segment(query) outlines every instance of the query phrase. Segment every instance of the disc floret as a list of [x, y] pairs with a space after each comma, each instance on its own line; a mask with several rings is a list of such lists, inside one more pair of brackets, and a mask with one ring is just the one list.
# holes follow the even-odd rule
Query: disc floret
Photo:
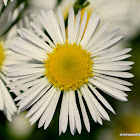
[[93, 61], [91, 59], [91, 54], [87, 52], [88, 51], [82, 49], [81, 45], [77, 45], [76, 43], [70, 44], [66, 41], [66, 43], [62, 45], [58, 44], [57, 45], [54, 49], [48, 56], [47, 60], [44, 60], [45, 64], [46, 72], [45, 70], [45, 75], [48, 79], [50, 83], [51, 83], [56, 87], [57, 87], [61, 90], [68, 90], [72, 89], [75, 90], [82, 86], [83, 84], [88, 82], [88, 78], [93, 76], [92, 71], [93, 71], [92, 68]]

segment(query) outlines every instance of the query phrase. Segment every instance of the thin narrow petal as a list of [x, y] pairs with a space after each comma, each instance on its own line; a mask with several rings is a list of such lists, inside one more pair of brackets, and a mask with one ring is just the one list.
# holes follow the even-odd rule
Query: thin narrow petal
[[66, 36], [65, 27], [64, 20], [62, 12], [58, 6], [58, 14], [59, 22], [62, 34], [64, 42], [66, 42]]
[[49, 106], [45, 112], [45, 114], [48, 114], [45, 122], [44, 129], [48, 129], [47, 128], [51, 121], [53, 117], [57, 104], [59, 99], [60, 94], [60, 90], [59, 92], [57, 92], [56, 91], [55, 96], [52, 100]]
[[39, 33], [45, 40], [46, 41], [50, 44], [50, 46], [54, 47], [54, 44], [52, 42], [41, 29], [38, 28], [37, 25], [36, 25], [32, 22], [31, 21], [31, 25], [35, 30], [35, 31]]
[[94, 46], [89, 47], [87, 50], [92, 53], [94, 53], [94, 49], [95, 50], [98, 48], [103, 47], [101, 46], [105, 44], [117, 34], [118, 30], [116, 30], [112, 32], [106, 37], [101, 41]]
[[69, 12], [68, 23], [68, 43], [72, 43], [72, 41], [74, 30], [74, 12], [73, 8], [70, 8]]
[[95, 57], [94, 60], [103, 60], [109, 58], [113, 58], [119, 56], [120, 56], [129, 52], [133, 49], [130, 48], [125, 48], [127, 49], [123, 49], [117, 52], [116, 52], [109, 54], [108, 54], [104, 56], [99, 57]]
[[96, 113], [95, 115], [95, 110], [94, 110], [90, 100], [88, 96], [87, 97], [85, 89], [81, 87], [81, 92], [86, 102], [89, 109], [91, 115], [94, 121], [97, 122]]
[[39, 127], [43, 126], [43, 125], [45, 122], [46, 118], [46, 114], [44, 115], [45, 112], [44, 112], [47, 108], [50, 103], [56, 92], [56, 89], [55, 88], [51, 88], [51, 91], [50, 89], [48, 94], [50, 94], [50, 95], [47, 99], [41, 106], [32, 116], [29, 121], [31, 122], [31, 126], [32, 125], [40, 118], [40, 120], [38, 126]]
[[86, 48], [88, 49], [99, 37], [103, 34], [108, 26], [108, 23], [107, 23], [103, 25], [92, 38], [89, 42]]
[[89, 133], [90, 131], [90, 125], [87, 113], [85, 107], [82, 97], [81, 93], [78, 91], [77, 90], [78, 93], [79, 101], [81, 109], [84, 122], [86, 128]]
[[128, 86], [132, 86], [132, 84], [130, 82], [122, 80], [122, 79], [117, 78], [104, 75], [97, 73], [93, 74], [95, 75], [102, 78], [106, 79], [110, 81], [112, 81], [119, 84]]
[[107, 113], [96, 99], [93, 94], [92, 95], [88, 88], [89, 87], [85, 86], [84, 87], [87, 93], [91, 99], [93, 103], [102, 116], [107, 120], [111, 120], [110, 119]]
[[115, 114], [115, 112], [113, 108], [111, 106], [99, 92], [90, 84], [88, 84], [90, 88], [101, 102], [112, 112]]
[[94, 76], [94, 80], [95, 79], [102, 82], [107, 84], [108, 85], [121, 90], [124, 91], [131, 91], [131, 89], [127, 87], [117, 83], [107, 80], [105, 80], [105, 79]]
[[69, 98], [69, 105], [68, 103], [69, 109], [69, 116], [70, 130], [72, 135], [74, 135], [75, 130], [74, 132], [75, 127], [76, 123], [75, 125], [74, 114], [73, 103], [72, 96], [72, 92], [71, 90], [68, 94], [69, 96], [68, 100]]
[[81, 10], [79, 10], [77, 16], [76, 14], [76, 19], [74, 29], [74, 33], [72, 42], [74, 43], [77, 42], [78, 35], [79, 31], [80, 22], [81, 16]]
[[125, 78], [130, 78], [134, 77], [134, 75], [130, 73], [126, 72], [116, 72], [110, 71], [106, 71], [102, 70], [104, 71], [100, 70], [94, 70], [94, 72], [95, 72], [107, 75], [112, 76], [120, 77]]
[[80, 43], [81, 44], [83, 48], [85, 48], [92, 36], [96, 30], [96, 29], [98, 26], [100, 20], [99, 15], [97, 17], [96, 14], [94, 12], [93, 13], [90, 18], [87, 25], [83, 38]]
[[78, 37], [77, 44], [79, 44], [83, 35], [87, 21], [87, 11], [85, 11], [83, 16], [82, 21], [80, 26], [79, 33]]
[[81, 129], [82, 129], [81, 125], [81, 121], [79, 112], [76, 104], [75, 94], [74, 90], [72, 94], [74, 95], [72, 95], [73, 99], [73, 106], [75, 119], [76, 128], [77, 128], [79, 135], [81, 133]]
[[111, 87], [107, 85], [106, 84], [93, 79], [90, 79], [90, 81], [93, 85], [97, 87], [108, 94], [109, 95], [119, 100], [123, 101], [127, 101], [127, 98], [123, 96], [123, 92], [114, 88]]
[[1, 89], [0, 87], [0, 110], [3, 110], [4, 108], [4, 102]]

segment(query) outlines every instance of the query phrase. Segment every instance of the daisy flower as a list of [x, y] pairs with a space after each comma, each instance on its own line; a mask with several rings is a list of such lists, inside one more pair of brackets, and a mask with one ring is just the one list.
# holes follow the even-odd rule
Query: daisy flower
[[[7, 6], [8, 0], [3, 0], [5, 6]], [[9, 0], [12, 2], [13, 2], [13, 0]]]
[[[120, 41], [124, 37], [121, 35], [117, 36], [118, 30], [113, 31], [109, 34], [104, 35], [105, 30], [108, 28], [108, 23], [104, 24], [99, 30], [98, 26], [100, 21], [99, 15], [93, 12], [85, 28], [87, 20], [87, 12], [86, 10], [81, 20], [81, 11], [75, 16], [73, 8], [70, 7], [68, 21], [68, 35], [66, 35], [63, 16], [59, 7], [58, 10], [58, 19], [52, 10], [47, 12], [42, 11], [39, 18], [44, 28], [49, 35], [49, 37], [35, 24], [32, 21], [31, 24], [35, 31], [38, 32], [39, 36], [37, 36], [25, 29], [19, 29], [18, 31], [21, 36], [21, 38], [16, 39], [14, 44], [10, 49], [19, 54], [32, 58], [32, 61], [25, 63], [9, 65], [9, 67], [13, 68], [8, 74], [9, 78], [17, 78], [17, 80], [9, 85], [10, 89], [13, 85], [12, 91], [27, 88], [24, 92], [15, 99], [15, 101], [21, 100], [17, 104], [19, 107], [19, 112], [31, 108], [25, 117], [31, 117], [29, 121], [32, 125], [39, 119], [38, 127], [41, 128], [44, 124], [44, 129], [47, 129], [53, 117], [60, 96], [62, 96], [62, 100], [59, 119], [59, 134], [65, 133], [69, 121], [71, 132], [73, 136], [76, 130], [80, 133], [82, 128], [81, 123], [82, 116], [86, 128], [89, 133], [90, 129], [90, 124], [85, 105], [86, 104], [93, 119], [96, 123], [103, 124], [102, 120], [110, 120], [109, 116], [104, 107], [115, 113], [111, 106], [98, 90], [99, 89], [110, 96], [121, 101], [127, 101], [127, 94], [123, 91], [131, 91], [127, 86], [133, 85], [121, 78], [130, 78], [134, 75], [124, 71], [131, 69], [132, 61], [120, 61], [131, 56], [127, 54], [131, 49], [129, 48], [110, 53], [111, 48]], [[77, 102], [79, 102], [80, 107], [78, 109]], [[82, 115], [80, 117], [80, 110]]]
[[[6, 84], [8, 84], [11, 82], [6, 78], [8, 68], [5, 66], [12, 63], [16, 63], [17, 61], [16, 57], [14, 53], [8, 49], [8, 47], [11, 43], [11, 39], [12, 34], [14, 37], [15, 33], [14, 35], [15, 32], [10, 28], [13, 23], [14, 23], [17, 18], [17, 17], [19, 14], [23, 9], [24, 5], [22, 4], [18, 7], [15, 10], [15, 3], [13, 2], [14, 3], [9, 3], [5, 9], [0, 13], [0, 110], [2, 110], [6, 116], [9, 121], [13, 120], [12, 119], [12, 115], [17, 111], [17, 107], [16, 107], [14, 102], [11, 96], [7, 87], [6, 88]], [[0, 10], [1, 12], [1, 8]]]

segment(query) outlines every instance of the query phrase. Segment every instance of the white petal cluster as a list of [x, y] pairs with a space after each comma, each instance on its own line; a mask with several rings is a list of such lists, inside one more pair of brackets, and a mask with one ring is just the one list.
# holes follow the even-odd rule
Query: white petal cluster
[[[130, 57], [132, 55], [126, 54], [132, 50], [128, 48], [123, 50], [111, 51], [112, 49], [123, 37], [122, 35], [118, 35], [118, 29], [108, 34], [105, 32], [109, 27], [108, 23], [105, 24], [98, 28], [100, 20], [100, 16], [93, 12], [87, 24], [87, 12], [86, 10], [81, 20], [81, 11], [79, 11], [75, 20], [75, 16], [73, 8], [70, 8], [69, 12], [68, 23], [68, 36], [67, 38], [63, 16], [63, 15], [59, 7], [58, 10], [58, 18], [51, 9], [47, 12], [42, 11], [39, 19], [45, 29], [51, 38], [51, 39], [35, 24], [31, 22], [33, 29], [40, 35], [38, 36], [26, 29], [19, 29], [18, 31], [21, 37], [16, 40], [14, 45], [10, 49], [22, 56], [30, 57], [32, 61], [19, 64], [14, 64], [7, 66], [10, 68], [8, 72], [8, 76], [12, 79], [17, 79], [8, 85], [11, 89], [12, 93], [18, 90], [25, 91], [14, 100], [16, 101], [20, 100], [17, 105], [19, 106], [19, 112], [30, 108], [29, 112], [27, 113], [26, 117], [30, 117], [30, 123], [33, 124], [39, 119], [38, 127], [41, 128], [44, 124], [44, 130], [48, 127], [52, 119], [60, 97], [60, 95], [63, 96], [61, 106], [59, 120], [59, 134], [63, 133], [67, 130], [68, 120], [70, 125], [70, 130], [73, 135], [77, 130], [80, 134], [82, 129], [81, 122], [82, 117], [86, 128], [89, 133], [90, 129], [90, 124], [85, 105], [85, 102], [93, 119], [96, 123], [103, 124], [102, 120], [110, 120], [109, 116], [104, 107], [115, 113], [115, 112], [111, 106], [108, 102], [98, 90], [99, 89], [110, 96], [118, 100], [123, 101], [127, 101], [127, 94], [123, 91], [131, 91], [127, 86], [132, 86], [132, 84], [122, 79], [123, 78], [130, 78], [134, 76], [131, 73], [125, 72], [130, 69], [133, 62], [129, 61], [122, 61], [125, 59]], [[86, 50], [92, 54], [91, 56], [93, 61], [93, 72], [94, 76], [90, 78], [88, 83], [83, 85], [80, 89], [60, 92], [60, 90], [52, 85], [45, 76], [45, 71], [44, 62], [47, 53], [51, 53], [56, 44], [64, 44], [67, 39], [69, 44], [74, 44], [72, 43], [81, 44], [82, 48]], [[79, 100], [80, 108], [78, 108], [77, 104], [77, 100]], [[82, 116], [80, 116], [80, 112], [81, 110]]]
[[[7, 78], [7, 73], [8, 69], [7, 65], [14, 63], [14, 64], [20, 62], [21, 62], [23, 57], [21, 57], [18, 59], [17, 59], [19, 56], [11, 51], [9, 49], [9, 45], [10, 47], [12, 40], [12, 36], [13, 38], [15, 34], [16, 36], [16, 32], [11, 29], [7, 34], [6, 32], [7, 30], [15, 21], [21, 10], [23, 10], [24, 6], [24, 4], [22, 4], [18, 7], [16, 9], [15, 5], [16, 6], [15, 0], [13, 3], [9, 3], [7, 7], [5, 7], [5, 8], [0, 15], [0, 42], [2, 46], [4, 54], [4, 59], [1, 67], [0, 68], [0, 110], [2, 110], [9, 121], [13, 120], [12, 119], [12, 115], [16, 112], [17, 112], [17, 107], [16, 107], [12, 97], [11, 94], [13, 93], [9, 93], [9, 89], [7, 87], [7, 83], [8, 85], [11, 81]], [[17, 95], [21, 93], [18, 91], [14, 93]], [[6, 5], [6, 3], [8, 1], [4, 1]], [[1, 5], [1, 1], [0, 3]], [[1, 8], [0, 11], [1, 12]]]

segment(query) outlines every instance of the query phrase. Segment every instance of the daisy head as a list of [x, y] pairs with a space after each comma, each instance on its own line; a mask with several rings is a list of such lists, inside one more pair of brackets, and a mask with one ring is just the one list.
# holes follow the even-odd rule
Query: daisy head
[[[17, 109], [10, 94], [9, 95], [9, 91], [7, 87], [6, 88], [6, 84], [9, 84], [10, 83], [9, 79], [8, 81], [6, 75], [7, 67], [6, 69], [6, 64], [9, 64], [10, 63], [10, 59], [8, 59], [12, 56], [13, 52], [9, 52], [6, 47], [7, 47], [7, 43], [3, 42], [5, 41], [0, 40], [0, 110], [2, 110], [6, 116], [9, 121], [13, 120], [12, 119], [12, 115], [17, 111]], [[8, 57], [7, 55], [8, 53]]]
[[[10, 83], [10, 80], [7, 79], [7, 72], [8, 70], [7, 65], [11, 64], [12, 63], [16, 63], [17, 61], [16, 57], [14, 53], [8, 49], [8, 47], [11, 43], [12, 37], [16, 35], [16, 31], [15, 33], [12, 27], [14, 24], [17, 18], [17, 17], [23, 9], [24, 8], [24, 4], [22, 3], [19, 7], [18, 5], [16, 9], [16, 5], [15, 0], [13, 3], [9, 3], [2, 11], [2, 1], [0, 1], [0, 110], [3, 111], [9, 121], [13, 120], [12, 119], [12, 115], [17, 111], [17, 107], [16, 107], [12, 97], [9, 91], [9, 90], [6, 85]], [[15, 93], [16, 95], [16, 92]]]
[[[117, 36], [118, 30], [116, 30], [108, 34], [104, 34], [108, 27], [108, 22], [99, 28], [98, 27], [100, 20], [99, 16], [94, 11], [91, 15], [87, 24], [87, 12], [86, 10], [81, 19], [81, 11], [75, 16], [73, 8], [70, 7], [68, 21], [68, 34], [66, 34], [64, 21], [62, 12], [58, 7], [58, 18], [51, 9], [46, 13], [42, 11], [39, 19], [46, 31], [41, 30], [37, 25], [31, 22], [33, 29], [39, 34], [38, 36], [25, 29], [19, 29], [18, 31], [21, 36], [10, 49], [17, 53], [33, 59], [29, 62], [22, 63], [8, 66], [14, 69], [8, 73], [9, 78], [16, 78], [17, 80], [8, 85], [13, 88], [12, 91], [21, 90], [25, 91], [14, 100], [16, 101], [20, 100], [17, 105], [19, 106], [19, 112], [29, 108], [30, 109], [26, 116], [27, 117], [31, 116], [30, 121], [32, 125], [39, 119], [38, 127], [42, 127], [44, 124], [44, 130], [48, 127], [54, 114], [60, 96], [62, 96], [62, 100], [59, 119], [59, 133], [65, 133], [69, 121], [71, 133], [74, 135], [76, 129], [80, 134], [82, 129], [81, 122], [82, 117], [86, 128], [89, 133], [90, 130], [90, 125], [85, 105], [85, 102], [94, 121], [102, 125], [103, 124], [102, 119], [110, 121], [109, 116], [104, 107], [115, 113], [111, 106], [98, 90], [99, 89], [103, 91], [110, 96], [122, 101], [127, 101], [127, 94], [123, 91], [131, 91], [127, 86], [133, 85], [121, 78], [130, 78], [134, 75], [124, 71], [131, 69], [132, 61], [121, 61], [131, 56], [127, 54], [131, 49], [116, 50], [111, 49], [124, 37], [121, 35]], [[79, 100], [79, 109], [77, 105], [77, 100]], [[82, 116], [81, 117], [79, 112], [81, 112]]]

